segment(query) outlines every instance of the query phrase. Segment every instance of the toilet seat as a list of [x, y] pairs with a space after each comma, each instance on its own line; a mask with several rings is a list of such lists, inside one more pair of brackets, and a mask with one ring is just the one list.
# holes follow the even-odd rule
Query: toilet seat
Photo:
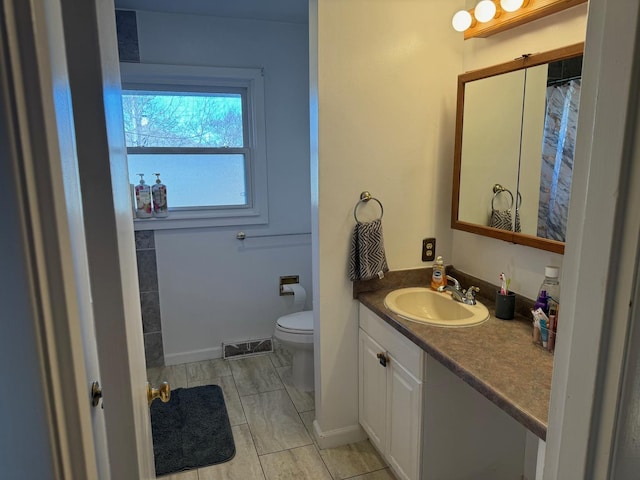
[[283, 332], [295, 334], [313, 334], [313, 311], [305, 311], [291, 314], [280, 317], [277, 321], [277, 329]]

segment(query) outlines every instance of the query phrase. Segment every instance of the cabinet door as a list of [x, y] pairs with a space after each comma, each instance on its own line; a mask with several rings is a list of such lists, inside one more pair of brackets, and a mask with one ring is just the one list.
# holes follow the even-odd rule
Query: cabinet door
[[359, 422], [368, 434], [371, 440], [380, 451], [384, 453], [386, 429], [387, 369], [381, 365], [377, 355], [386, 351], [360, 328], [359, 333]]
[[422, 382], [409, 373], [394, 357], [390, 357], [387, 367], [388, 372], [387, 381], [387, 406], [388, 412], [386, 445], [387, 459], [398, 477], [403, 480], [418, 480], [420, 469], [421, 434], [422, 424], [422, 403], [423, 387]]

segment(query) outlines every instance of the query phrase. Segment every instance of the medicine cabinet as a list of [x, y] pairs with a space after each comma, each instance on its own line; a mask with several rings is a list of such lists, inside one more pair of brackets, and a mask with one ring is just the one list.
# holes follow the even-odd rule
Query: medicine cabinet
[[451, 228], [563, 254], [572, 177], [581, 78], [582, 58], [584, 43], [543, 53], [525, 56], [510, 62], [462, 74], [458, 78], [458, 88]]

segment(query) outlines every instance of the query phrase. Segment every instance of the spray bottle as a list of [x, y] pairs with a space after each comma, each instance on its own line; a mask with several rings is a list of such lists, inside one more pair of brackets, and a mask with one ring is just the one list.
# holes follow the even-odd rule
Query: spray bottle
[[152, 188], [153, 204], [153, 215], [156, 217], [168, 217], [168, 209], [166, 187], [161, 181], [160, 177], [160, 173], [154, 173], [157, 178], [155, 183]]
[[151, 205], [152, 201], [151, 196], [151, 188], [145, 184], [143, 176], [145, 175], [139, 172], [140, 180], [139, 184], [135, 186], [136, 208], [136, 218], [148, 218], [152, 217], [152, 209]]

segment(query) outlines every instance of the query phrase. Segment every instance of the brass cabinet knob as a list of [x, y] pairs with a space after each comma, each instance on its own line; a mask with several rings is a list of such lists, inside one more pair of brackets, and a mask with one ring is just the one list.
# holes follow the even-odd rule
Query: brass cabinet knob
[[163, 382], [159, 388], [153, 388], [147, 381], [147, 396], [149, 407], [154, 400], [158, 398], [164, 403], [169, 402], [171, 395], [171, 390], [170, 386], [168, 382]]
[[380, 352], [382, 353], [378, 353], [376, 356], [378, 359], [381, 366], [386, 367], [388, 362], [389, 362], [389, 358], [386, 354], [386, 352]]

